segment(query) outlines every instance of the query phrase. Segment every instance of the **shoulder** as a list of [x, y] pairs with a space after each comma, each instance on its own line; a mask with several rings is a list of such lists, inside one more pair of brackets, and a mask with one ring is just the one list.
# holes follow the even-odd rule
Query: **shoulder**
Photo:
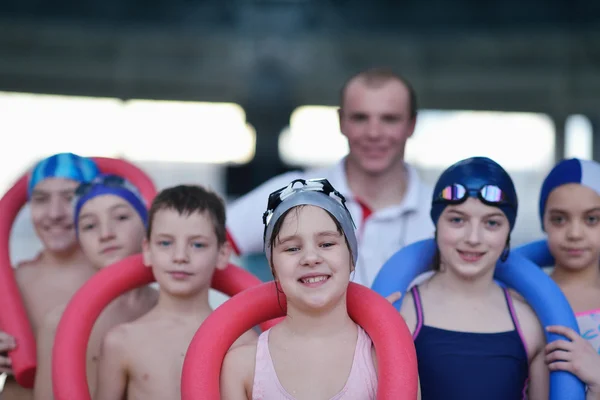
[[252, 343], [247, 343], [231, 348], [226, 355], [223, 362], [223, 373], [229, 381], [235, 379], [235, 380], [242, 381], [246, 384], [251, 383], [254, 373], [257, 350], [257, 342]]
[[530, 357], [534, 355], [543, 349], [545, 342], [545, 338], [544, 331], [540, 322], [535, 313], [528, 303], [519, 295], [514, 295], [511, 291], [511, 296], [516, 316], [528, 348], [528, 352]]
[[35, 277], [37, 270], [40, 265], [41, 259], [41, 253], [33, 259], [19, 262], [14, 268], [15, 272], [15, 276], [18, 282], [22, 282]]
[[231, 347], [232, 349], [236, 347], [247, 345], [256, 345], [258, 339], [258, 335], [254, 330], [250, 330], [248, 331], [247, 331], [238, 338]]
[[407, 291], [409, 292], [404, 293], [400, 310], [400, 313], [408, 327], [412, 335], [415, 331], [417, 323], [417, 315], [415, 310], [414, 301], [415, 301], [413, 296], [412, 291]]
[[107, 332], [102, 341], [102, 353], [106, 353], [109, 352], [113, 354], [124, 355], [131, 344], [133, 343], [130, 339], [135, 328], [132, 323], [126, 323], [124, 324], [120, 324], [112, 328]]
[[[533, 321], [537, 321], [537, 317], [531, 306], [527, 303], [523, 297], [511, 291], [510, 294], [514, 308], [515, 312], [516, 312], [518, 317], [523, 319], [523, 322]], [[537, 324], [539, 325], [539, 321]]]
[[30, 267], [34, 266], [38, 266], [41, 261], [43, 253], [44, 252], [39, 252], [34, 258], [27, 260], [23, 260], [19, 262], [15, 265], [15, 268]]

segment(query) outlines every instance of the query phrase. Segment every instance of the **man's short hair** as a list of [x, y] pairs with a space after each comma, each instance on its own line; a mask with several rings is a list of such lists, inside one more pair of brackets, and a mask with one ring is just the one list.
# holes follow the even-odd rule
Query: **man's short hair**
[[342, 87], [340, 93], [340, 107], [343, 108], [347, 88], [352, 81], [359, 80], [368, 86], [375, 87], [380, 87], [392, 80], [398, 81], [406, 87], [409, 93], [409, 110], [411, 118], [415, 118], [417, 111], [417, 98], [415, 90], [409, 81], [405, 78], [391, 69], [383, 67], [375, 67], [360, 72], [354, 75], [347, 80]]

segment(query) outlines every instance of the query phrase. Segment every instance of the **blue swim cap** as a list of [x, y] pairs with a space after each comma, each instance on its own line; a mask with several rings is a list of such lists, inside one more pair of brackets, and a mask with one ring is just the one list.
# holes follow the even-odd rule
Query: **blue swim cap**
[[144, 200], [139, 191], [135, 186], [125, 179], [116, 175], [106, 175], [102, 174], [93, 179], [91, 182], [83, 182], [76, 190], [76, 198], [74, 214], [74, 223], [76, 232], [78, 235], [78, 220], [81, 209], [86, 202], [98, 196], [105, 195], [114, 195], [123, 199], [129, 203], [139, 215], [145, 227], [147, 227], [148, 217], [148, 212]]
[[86, 182], [91, 180], [98, 175], [99, 170], [95, 163], [92, 159], [79, 156], [72, 153], [60, 153], [51, 156], [43, 160], [36, 164], [32, 171], [28, 181], [28, 198], [30, 198], [33, 190], [38, 183], [48, 178], [64, 178], [73, 180], [79, 182]]
[[593, 190], [600, 195], [600, 164], [596, 162], [587, 160], [582, 160], [575, 158], [560, 161], [550, 172], [545, 179], [542, 185], [539, 202], [539, 213], [542, 229], [544, 231], [543, 219], [547, 200], [551, 192], [558, 187], [567, 184], [580, 184]]
[[[451, 166], [443, 172], [437, 182], [433, 193], [432, 204], [430, 215], [435, 225], [446, 206], [453, 202], [443, 200], [441, 196], [448, 191], [454, 196], [466, 200], [467, 196], [478, 198], [487, 205], [498, 207], [507, 217], [511, 230], [514, 228], [518, 206], [518, 200], [513, 181], [507, 172], [496, 162], [486, 157], [473, 157], [458, 162]], [[456, 184], [461, 185], [465, 190], [453, 188]], [[481, 198], [488, 198], [494, 201], [486, 201]]]

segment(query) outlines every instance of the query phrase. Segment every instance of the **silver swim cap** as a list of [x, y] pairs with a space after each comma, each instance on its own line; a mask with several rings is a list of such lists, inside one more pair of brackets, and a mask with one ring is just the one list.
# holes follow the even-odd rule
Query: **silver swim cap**
[[[352, 254], [354, 265], [356, 266], [358, 255], [358, 247], [355, 232], [355, 225], [351, 215], [345, 204], [345, 197], [333, 188], [327, 179], [314, 179], [308, 180], [300, 179], [296, 179], [287, 186], [276, 191], [270, 194], [268, 204], [267, 210], [263, 215], [263, 222], [265, 226], [264, 237], [264, 250], [269, 261], [271, 257], [271, 250], [270, 239], [275, 225], [281, 216], [289, 210], [294, 207], [302, 205], [311, 205], [319, 207], [327, 211], [337, 220], [341, 227]], [[295, 183], [301, 183], [302, 186], [294, 187]]]

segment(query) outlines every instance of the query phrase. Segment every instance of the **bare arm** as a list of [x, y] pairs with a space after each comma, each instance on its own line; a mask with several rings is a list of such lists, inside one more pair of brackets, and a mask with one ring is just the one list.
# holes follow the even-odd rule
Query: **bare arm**
[[400, 313], [409, 329], [412, 335], [414, 333], [416, 328], [417, 322], [417, 317], [413, 297], [411, 292], [407, 292], [404, 296], [405, 296], [400, 309]]
[[127, 368], [126, 357], [127, 351], [126, 338], [127, 338], [125, 329], [121, 326], [117, 326], [107, 333], [101, 345], [96, 388], [94, 400], [121, 400], [126, 398], [128, 369]]
[[529, 363], [529, 374], [528, 399], [535, 400], [547, 400], [549, 395], [549, 371], [545, 361], [545, 356], [544, 347], [546, 343], [546, 339], [543, 329], [537, 316], [528, 304], [519, 297], [513, 297], [513, 303], [517, 318], [520, 323], [521, 330], [526, 346]]
[[529, 367], [529, 373], [530, 381], [528, 389], [528, 398], [532, 400], [547, 400], [549, 395], [549, 371], [545, 362], [545, 355], [542, 347], [540, 348], [534, 356]]
[[252, 383], [254, 375], [254, 361], [256, 353], [256, 344], [238, 346], [230, 350], [225, 357], [221, 371], [220, 384], [221, 400], [250, 400], [252, 395]]
[[[372, 348], [372, 358], [374, 367], [377, 374], [378, 374], [378, 365], [377, 358], [374, 346]], [[417, 400], [421, 400], [421, 393], [420, 382], [420, 378], [418, 375], [418, 387]]]

